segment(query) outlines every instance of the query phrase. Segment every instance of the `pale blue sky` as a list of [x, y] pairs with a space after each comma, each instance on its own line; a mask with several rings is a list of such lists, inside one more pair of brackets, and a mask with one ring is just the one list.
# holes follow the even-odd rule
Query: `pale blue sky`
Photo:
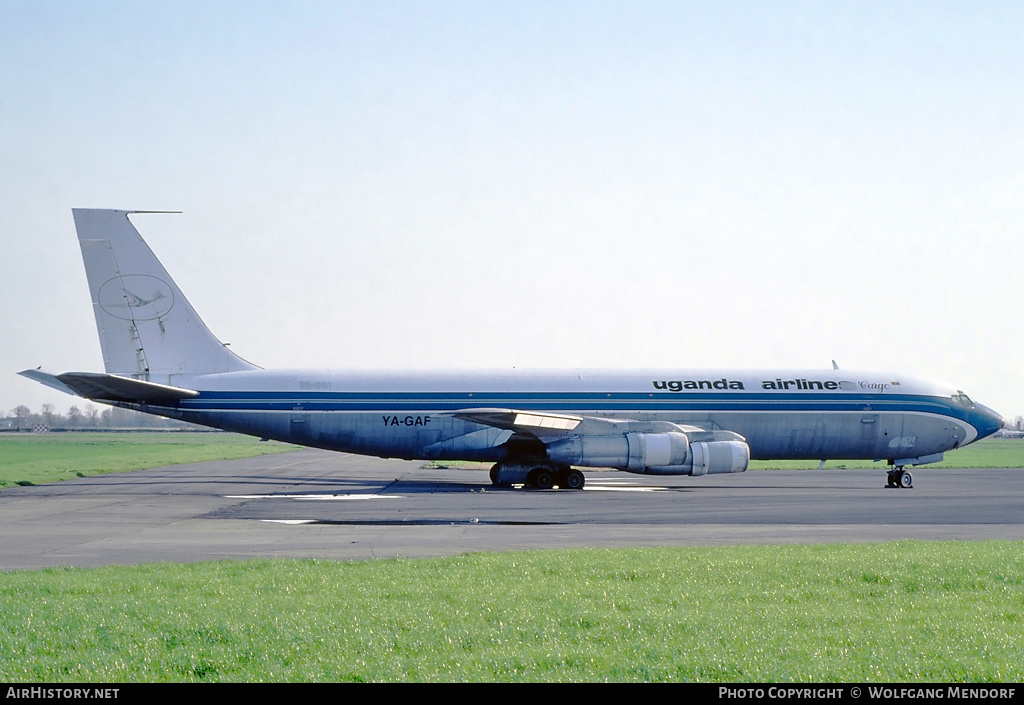
[[181, 210], [183, 215], [136, 217], [136, 224], [211, 328], [237, 352], [262, 366], [401, 367], [828, 367], [833, 357], [846, 367], [902, 371], [949, 381], [1009, 417], [1024, 413], [1024, 377], [1020, 372], [1024, 204], [1024, 4], [1017, 2], [458, 2], [270, 3], [0, 2], [0, 188], [5, 302], [0, 332], [0, 410], [52, 401], [64, 410], [74, 400], [13, 375], [19, 369], [100, 370], [102, 363], [70, 211], [73, 206]]

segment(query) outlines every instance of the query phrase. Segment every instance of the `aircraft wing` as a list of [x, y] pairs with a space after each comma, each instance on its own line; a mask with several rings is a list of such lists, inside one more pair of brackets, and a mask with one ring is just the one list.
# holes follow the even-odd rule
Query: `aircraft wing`
[[497, 428], [535, 436], [546, 442], [560, 437], [594, 435], [603, 436], [633, 432], [659, 433], [670, 432], [685, 433], [691, 441], [743, 440], [742, 436], [733, 432], [685, 424], [679, 424], [663, 421], [646, 421], [560, 414], [548, 412], [498, 408], [471, 408], [450, 412], [453, 417]]
[[155, 404], [164, 404], [198, 396], [197, 391], [109, 374], [73, 372], [56, 375], [37, 369], [21, 371], [19, 374], [66, 393], [101, 401]]
[[[496, 428], [509, 435], [499, 440], [511, 442], [511, 435], [531, 437], [542, 443], [546, 460], [564, 466], [607, 467], [653, 474], [701, 474], [728, 472], [740, 472], [746, 469], [749, 459], [749, 449], [743, 437], [732, 431], [646, 419], [612, 419], [604, 417], [561, 414], [542, 411], [490, 408], [476, 408], [449, 412], [453, 417], [489, 427], [488, 432], [493, 433]], [[523, 481], [532, 482], [528, 473]]]

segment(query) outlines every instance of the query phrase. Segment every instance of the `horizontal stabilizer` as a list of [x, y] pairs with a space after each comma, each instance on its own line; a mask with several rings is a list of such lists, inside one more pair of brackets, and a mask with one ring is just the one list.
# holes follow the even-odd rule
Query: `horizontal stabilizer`
[[56, 376], [36, 370], [25, 370], [20, 374], [62, 391], [90, 399], [120, 402], [155, 404], [173, 402], [198, 396], [197, 391], [117, 376], [118, 375], [78, 372], [65, 373]]
[[70, 395], [78, 394], [58, 379], [56, 375], [42, 371], [40, 367], [35, 369], [20, 371], [19, 375], [36, 381], [49, 387]]

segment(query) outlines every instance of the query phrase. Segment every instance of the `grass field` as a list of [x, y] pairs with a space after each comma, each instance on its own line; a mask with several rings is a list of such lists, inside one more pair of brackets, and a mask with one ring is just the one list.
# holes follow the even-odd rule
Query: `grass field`
[[0, 488], [28, 484], [41, 484], [69, 478], [202, 461], [232, 459], [293, 450], [296, 446], [274, 442], [260, 442], [257, 438], [235, 434], [212, 432], [165, 432], [14, 434], [0, 434]]
[[90, 569], [59, 569], [1, 574], [0, 682], [238, 681], [461, 681], [1020, 682], [1024, 675], [1024, 546], [1019, 542], [938, 543], [900, 542], [888, 544], [563, 551], [466, 555], [452, 558], [349, 563], [273, 560]]

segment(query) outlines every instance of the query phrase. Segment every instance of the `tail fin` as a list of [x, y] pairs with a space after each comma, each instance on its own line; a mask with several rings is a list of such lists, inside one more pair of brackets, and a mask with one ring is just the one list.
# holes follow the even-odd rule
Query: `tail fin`
[[96, 209], [72, 209], [88, 279], [106, 371], [110, 373], [165, 384], [175, 384], [175, 377], [244, 370], [257, 368], [227, 349], [206, 326], [128, 219], [128, 214], [144, 212]]

